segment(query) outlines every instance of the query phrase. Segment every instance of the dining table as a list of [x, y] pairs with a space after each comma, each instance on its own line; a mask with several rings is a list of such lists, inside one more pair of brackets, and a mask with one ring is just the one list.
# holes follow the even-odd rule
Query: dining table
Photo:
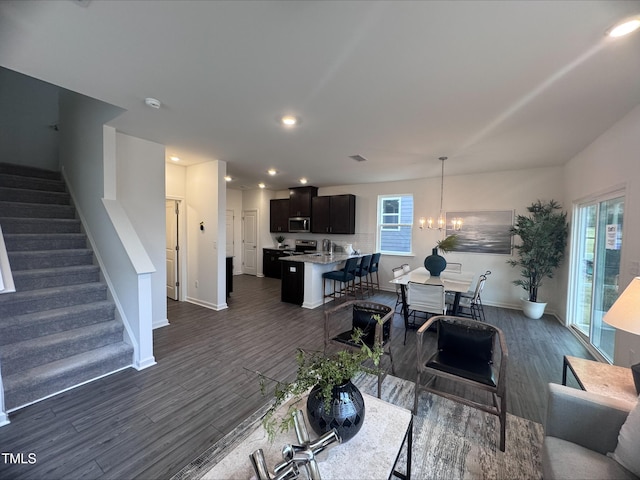
[[402, 308], [403, 315], [406, 328], [410, 328], [409, 317], [409, 313], [406, 290], [409, 282], [444, 286], [445, 291], [454, 294], [454, 300], [451, 311], [452, 316], [459, 314], [459, 305], [461, 294], [468, 292], [477, 276], [475, 272], [468, 271], [452, 272], [443, 271], [439, 276], [432, 276], [425, 267], [419, 267], [393, 279], [389, 283], [399, 285], [401, 290]]

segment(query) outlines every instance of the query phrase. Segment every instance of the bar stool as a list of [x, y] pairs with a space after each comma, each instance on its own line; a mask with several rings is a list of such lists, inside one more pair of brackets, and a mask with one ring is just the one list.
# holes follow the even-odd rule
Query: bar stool
[[[360, 262], [357, 267], [355, 273], [355, 278], [359, 279], [358, 285], [360, 293], [364, 299], [363, 282], [366, 287], [368, 294], [369, 286], [367, 281], [368, 271], [370, 266], [372, 254], [362, 256]], [[354, 282], [354, 290], [355, 288], [355, 280]]]
[[[324, 298], [331, 297], [335, 299], [348, 294], [350, 290], [349, 283], [355, 283], [355, 277], [354, 272], [357, 266], [358, 257], [353, 257], [346, 260], [345, 266], [343, 269], [326, 272], [322, 274], [323, 282], [323, 290]], [[330, 280], [333, 281], [333, 290], [327, 294], [326, 286], [326, 280]], [[336, 282], [340, 282], [340, 288], [336, 290]], [[355, 297], [355, 284], [352, 289]]]
[[[379, 268], [379, 264], [381, 253], [378, 252], [373, 254], [370, 265], [368, 269], [368, 276], [367, 283], [371, 288], [374, 293], [375, 291], [374, 286], [379, 291], [380, 289], [378, 272]], [[373, 273], [377, 274], [376, 275], [376, 279], [375, 284], [373, 278]]]

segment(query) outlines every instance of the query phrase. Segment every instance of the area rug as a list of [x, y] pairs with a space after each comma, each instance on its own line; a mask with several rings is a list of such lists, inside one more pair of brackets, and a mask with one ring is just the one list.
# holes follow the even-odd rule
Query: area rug
[[[420, 398], [417, 414], [414, 418], [411, 477], [417, 479], [485, 479], [489, 480], [516, 479], [541, 479], [540, 454], [543, 433], [541, 425], [513, 415], [507, 414], [506, 443], [506, 452], [499, 451], [499, 423], [497, 417], [431, 394], [423, 393]], [[171, 480], [199, 480], [242, 438], [258, 424], [264, 408], [249, 418], [223, 439], [181, 470]], [[389, 402], [409, 409], [413, 407], [414, 383], [390, 376], [384, 380], [382, 399]], [[375, 396], [377, 392], [377, 377], [363, 374], [353, 382], [364, 392]], [[406, 471], [406, 454], [404, 448], [396, 466], [398, 471]]]

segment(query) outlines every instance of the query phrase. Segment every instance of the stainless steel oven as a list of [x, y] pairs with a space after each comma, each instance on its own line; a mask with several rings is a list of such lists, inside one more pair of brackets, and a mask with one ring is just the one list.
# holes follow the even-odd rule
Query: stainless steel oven
[[291, 233], [306, 233], [310, 232], [310, 217], [289, 217], [289, 227], [288, 231]]

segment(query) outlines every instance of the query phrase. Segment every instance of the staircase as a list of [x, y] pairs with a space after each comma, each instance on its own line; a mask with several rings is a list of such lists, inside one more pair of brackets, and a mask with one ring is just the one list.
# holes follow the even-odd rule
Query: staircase
[[8, 164], [0, 162], [0, 221], [16, 289], [15, 293], [0, 294], [0, 361], [5, 392], [5, 408], [10, 411], [69, 388], [131, 365], [133, 357], [133, 348], [123, 341], [123, 325], [115, 316], [115, 304], [107, 298], [107, 285], [101, 281], [99, 267], [93, 263], [93, 252], [87, 247], [88, 243], [59, 172]]

